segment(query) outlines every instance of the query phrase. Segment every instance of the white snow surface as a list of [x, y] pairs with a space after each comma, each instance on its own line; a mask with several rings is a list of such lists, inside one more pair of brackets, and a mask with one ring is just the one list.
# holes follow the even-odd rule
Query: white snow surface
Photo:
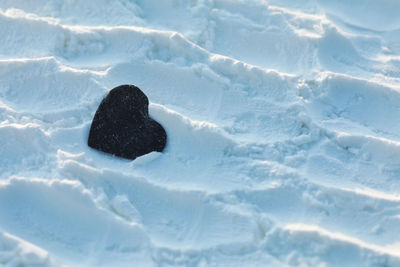
[[[11, 266], [400, 266], [400, 0], [187, 0], [0, 0], [0, 265]], [[149, 96], [150, 115], [165, 127], [169, 142], [163, 153], [154, 152], [131, 161], [104, 154], [87, 147], [88, 130], [98, 105], [108, 91], [121, 84], [136, 84]]]

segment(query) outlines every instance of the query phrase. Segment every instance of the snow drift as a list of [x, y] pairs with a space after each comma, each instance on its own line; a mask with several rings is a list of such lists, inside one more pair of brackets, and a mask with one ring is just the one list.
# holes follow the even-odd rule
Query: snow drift
[[[400, 123], [400, 35], [399, 4], [396, 0], [374, 1], [325, 1], [321, 0], [293, 1], [231, 1], [227, 0], [167, 1], [2, 0], [0, 4], [0, 170], [0, 264], [12, 266], [17, 264], [47, 266], [128, 266], [134, 263], [139, 265], [224, 266], [262, 265], [279, 266], [400, 266]], [[91, 120], [101, 100], [110, 89], [121, 84], [137, 84], [150, 99], [149, 114], [166, 128], [169, 140], [164, 153], [153, 152], [131, 162], [103, 154], [87, 147], [87, 139]]]

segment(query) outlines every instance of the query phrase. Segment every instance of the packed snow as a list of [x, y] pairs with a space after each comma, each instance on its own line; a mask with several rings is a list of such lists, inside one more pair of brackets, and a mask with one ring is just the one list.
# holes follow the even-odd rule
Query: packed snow
[[[96, 0], [0, 0], [0, 265], [11, 266], [352, 266], [400, 266], [400, 1], [396, 0], [245, 0]], [[154, 152], [131, 161], [111, 156], [89, 148], [87, 142], [91, 121], [100, 102], [109, 90], [121, 84], [136, 84], [150, 99], [149, 114], [164, 126], [168, 135], [167, 147], [163, 153]]]

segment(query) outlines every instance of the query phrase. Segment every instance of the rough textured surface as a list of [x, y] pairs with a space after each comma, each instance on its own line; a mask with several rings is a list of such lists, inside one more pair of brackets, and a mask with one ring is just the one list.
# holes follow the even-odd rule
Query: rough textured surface
[[[232, 267], [251, 266], [400, 267], [400, 86], [400, 1], [296, 0], [197, 0], [189, 1], [167, 0], [96, 0], [0, 0], [0, 210], [0, 266], [41, 266], [48, 258], [56, 260], [56, 266], [108, 267], [145, 266], [195, 266]], [[97, 107], [114, 86], [135, 83], [149, 98], [149, 115], [163, 126], [167, 134], [167, 146], [163, 153], [150, 153], [132, 161], [110, 156], [88, 146], [88, 135]]]
[[149, 102], [147, 96], [137, 87], [133, 85], [121, 85], [111, 90], [101, 103], [94, 117], [90, 130], [88, 141], [88, 145], [95, 149], [121, 157], [129, 159], [134, 159], [138, 157], [154, 151], [162, 152], [166, 144], [166, 133], [164, 129], [160, 124], [149, 117], [148, 110], [148, 106]]

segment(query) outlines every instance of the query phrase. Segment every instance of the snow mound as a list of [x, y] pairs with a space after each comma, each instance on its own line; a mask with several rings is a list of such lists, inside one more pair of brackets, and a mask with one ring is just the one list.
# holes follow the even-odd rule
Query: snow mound
[[7, 233], [0, 233], [0, 264], [7, 266], [58, 266], [49, 256], [48, 252], [30, 243], [20, 239]]
[[[53, 266], [129, 266], [133, 264], [145, 266], [398, 266], [400, 262], [399, 248], [400, 216], [400, 93], [400, 37], [399, 2], [394, 0], [375, 1], [271, 0], [232, 1], [228, 0], [160, 1], [4, 0], [0, 2], [0, 203], [0, 265]], [[154, 152], [131, 161], [117, 158], [88, 148], [87, 141], [91, 121], [100, 102], [109, 90], [121, 84], [136, 84], [150, 99], [149, 114], [166, 129], [168, 140], [164, 153]]]

